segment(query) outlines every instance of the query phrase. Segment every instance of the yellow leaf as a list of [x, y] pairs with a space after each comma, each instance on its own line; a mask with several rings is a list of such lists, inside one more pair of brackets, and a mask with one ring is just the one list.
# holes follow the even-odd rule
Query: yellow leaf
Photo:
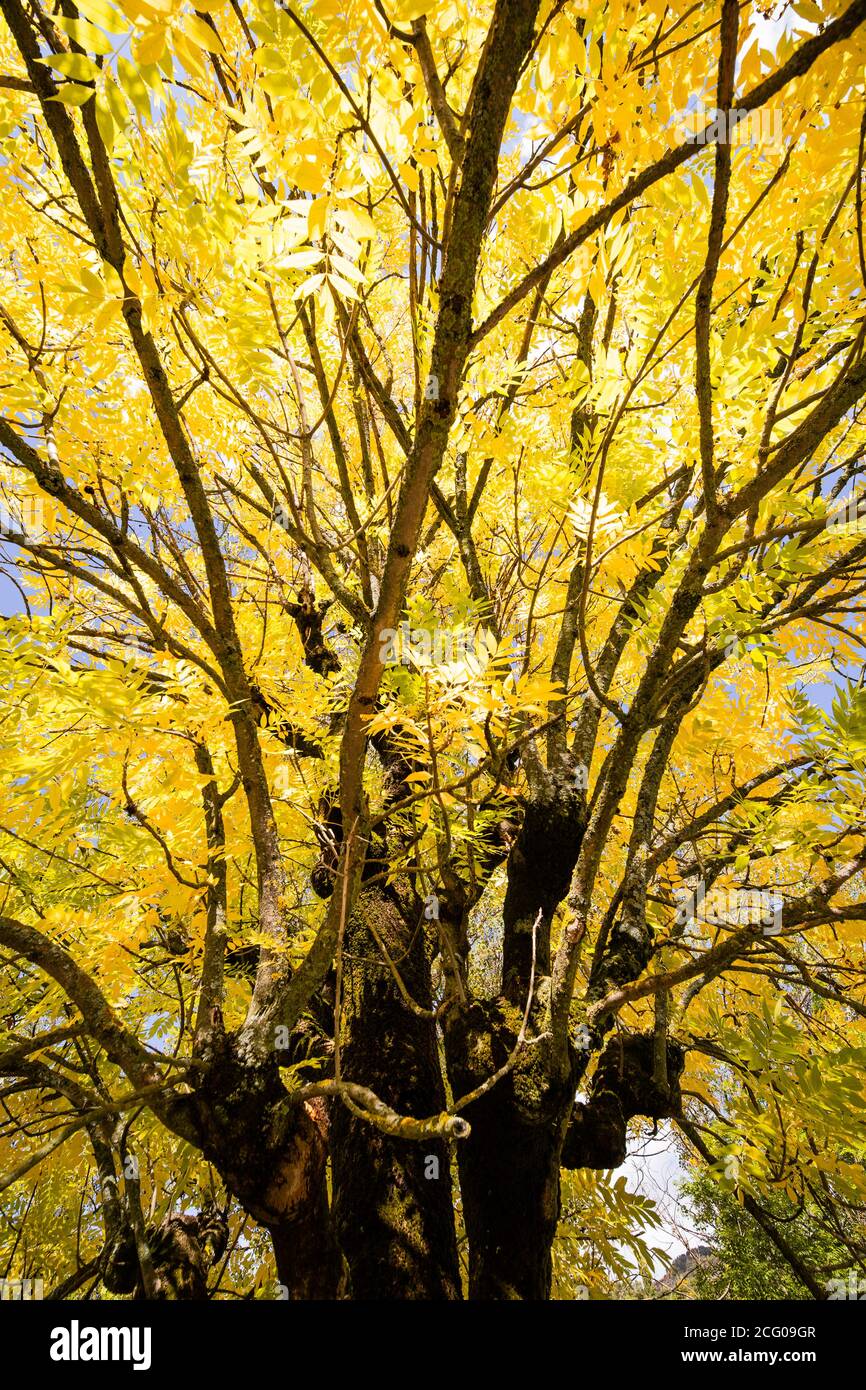
[[327, 178], [327, 171], [324, 165], [307, 160], [290, 158], [287, 162], [290, 177], [294, 184], [302, 191], [314, 194], [321, 193]]
[[129, 119], [128, 110], [120, 90], [110, 77], [106, 82], [102, 96], [111, 114], [114, 124], [121, 129], [125, 129]]
[[[150, 103], [146, 86], [137, 68], [130, 60], [122, 56], [118, 60], [117, 65], [118, 79], [121, 87], [129, 97], [137, 111], [145, 118], [149, 117], [150, 111]], [[107, 95], [110, 102], [111, 87], [107, 86]]]
[[50, 65], [65, 76], [73, 78], [78, 81], [93, 82], [100, 74], [100, 69], [93, 59], [81, 54], [70, 52], [56, 55], [46, 60]]
[[404, 162], [399, 165], [399, 170], [408, 188], [413, 192], [417, 192], [420, 184], [418, 172], [416, 168], [408, 162]]
[[80, 13], [95, 24], [100, 25], [110, 33], [121, 34], [125, 32], [127, 27], [123, 18], [119, 15], [114, 7], [105, 0], [79, 0], [77, 7]]
[[257, 80], [261, 89], [270, 95], [278, 97], [291, 95], [297, 90], [297, 83], [294, 77], [287, 71], [276, 70], [261, 75]]
[[328, 208], [328, 200], [323, 197], [310, 202], [308, 210], [308, 238], [312, 241], [324, 234]]
[[428, 15], [434, 8], [436, 0], [396, 0], [389, 8], [393, 19], [398, 23], [410, 21]]
[[211, 53], [223, 54], [225, 50], [219, 35], [208, 25], [195, 15], [183, 15], [182, 30], [192, 42]]
[[104, 262], [102, 267], [104, 280], [108, 291], [113, 297], [120, 299], [124, 298], [124, 290], [122, 282], [116, 270], [108, 262]]
[[76, 41], [82, 48], [99, 55], [107, 55], [113, 51], [112, 41], [99, 29], [84, 19], [70, 19], [60, 16], [55, 19], [57, 27]]
[[56, 96], [48, 99], [70, 106], [79, 107], [94, 96], [93, 88], [79, 85], [73, 82], [68, 82], [63, 85]]
[[116, 133], [116, 126], [103, 96], [100, 94], [96, 99], [96, 107], [95, 111], [97, 124], [100, 134], [107, 151], [110, 153], [114, 144]]
[[173, 45], [175, 53], [188, 72], [206, 80], [208, 73], [208, 69], [202, 58], [201, 51], [181, 32], [175, 29], [173, 37]]
[[156, 25], [144, 31], [135, 44], [135, 55], [139, 64], [143, 66], [158, 62], [164, 52], [166, 39], [166, 28], [162, 25]]
[[345, 298], [354, 300], [358, 297], [357, 292], [357, 288], [352, 286], [351, 284], [336, 273], [329, 273], [327, 278], [330, 284]]
[[367, 212], [362, 209], [351, 207], [346, 207], [339, 210], [337, 217], [340, 222], [360, 240], [370, 240], [375, 236], [376, 230], [374, 222]]
[[337, 273], [349, 277], [350, 279], [363, 280], [363, 274], [356, 265], [340, 254], [333, 251], [329, 253], [329, 263]]
[[95, 335], [102, 331], [119, 313], [119, 306], [116, 300], [111, 299], [105, 302], [97, 311], [92, 320], [91, 326], [91, 330]]
[[293, 296], [295, 300], [303, 299], [316, 292], [320, 286], [324, 283], [325, 277], [322, 272], [310, 277], [297, 288]]

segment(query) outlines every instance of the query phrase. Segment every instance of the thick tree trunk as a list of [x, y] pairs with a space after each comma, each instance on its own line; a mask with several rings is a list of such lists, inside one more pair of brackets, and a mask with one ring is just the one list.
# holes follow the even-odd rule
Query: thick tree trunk
[[[462, 1112], [473, 1127], [469, 1138], [457, 1147], [463, 1212], [469, 1243], [469, 1297], [476, 1300], [547, 1300], [551, 1285], [551, 1249], [560, 1213], [559, 1156], [574, 1091], [570, 1076], [555, 1076], [544, 1042], [523, 1049], [516, 1066]], [[505, 1063], [518, 1035], [522, 1016], [505, 999], [475, 1006], [466, 1014], [451, 1021], [446, 1034], [449, 1077], [455, 1096], [467, 1094]]]
[[290, 1299], [333, 1298], [337, 1295], [341, 1264], [329, 1210], [326, 1176], [329, 1122], [327, 1101], [319, 1097], [287, 1109], [288, 1097], [273, 1059], [253, 1066], [239, 1055], [237, 1040], [216, 1031], [207, 1060], [208, 1068], [198, 1091], [197, 1104], [204, 1156], [216, 1167], [226, 1185], [248, 1213], [271, 1233], [279, 1275]]
[[[461, 1295], [448, 1150], [444, 1141], [414, 1142], [390, 1138], [337, 1103], [333, 1109], [331, 1136], [335, 1218], [338, 1240], [349, 1267], [351, 1297], [358, 1299], [458, 1299]], [[407, 920], [389, 890], [367, 885], [347, 928], [344, 956], [341, 1055], [341, 1078], [365, 1084], [401, 1114], [423, 1118], [445, 1110], [445, 1098], [435, 1022], [410, 1010], [375, 940], [383, 942], [412, 1001], [429, 1010], [431, 999], [430, 971], [423, 928]]]
[[290, 1300], [333, 1300], [339, 1289], [342, 1261], [331, 1223], [326, 1185], [323, 1178], [319, 1190], [305, 1209], [292, 1221], [270, 1227], [279, 1282]]
[[664, 1077], [656, 1076], [655, 1041], [652, 1034], [616, 1034], [609, 1038], [598, 1060], [587, 1100], [574, 1104], [561, 1154], [561, 1166], [569, 1169], [580, 1168], [611, 1169], [620, 1166], [626, 1159], [628, 1121], [639, 1115], [655, 1121], [679, 1115], [681, 1104], [679, 1082], [684, 1066], [684, 1052], [679, 1044], [665, 1039]]
[[[470, 1298], [548, 1300], [552, 1276], [551, 1248], [560, 1214], [560, 1152], [574, 1097], [576, 1072], [571, 1055], [565, 1064], [555, 1062], [548, 1040], [523, 1044], [514, 1066], [488, 1091], [462, 1111], [472, 1128], [470, 1137], [457, 1147], [463, 1211], [469, 1243]], [[506, 1063], [516, 1045], [531, 990], [533, 1001], [527, 1034], [530, 1039], [546, 1032], [551, 922], [568, 888], [585, 825], [585, 795], [572, 765], [566, 762], [556, 775], [546, 772], [524, 810], [523, 822], [508, 859], [508, 880], [503, 912], [502, 998], [450, 1013], [445, 1027], [449, 1079], [455, 1098], [473, 1092]]]
[[526, 804], [522, 824], [509, 856], [507, 885], [503, 909], [503, 959], [502, 976], [504, 993], [517, 1004], [525, 1005], [532, 971], [534, 938], [535, 980], [550, 974], [550, 927], [556, 909], [567, 893], [579, 851], [585, 822], [585, 797], [572, 779], [565, 776], [551, 779], [544, 793], [533, 796]]

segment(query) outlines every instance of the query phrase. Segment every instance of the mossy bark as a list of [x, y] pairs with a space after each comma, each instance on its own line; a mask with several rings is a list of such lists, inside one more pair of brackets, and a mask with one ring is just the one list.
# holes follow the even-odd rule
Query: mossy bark
[[278, 1279], [290, 1300], [332, 1300], [337, 1296], [340, 1283], [342, 1261], [331, 1223], [326, 1185], [323, 1178], [302, 1211], [292, 1220], [269, 1227], [277, 1269]]
[[[468, 1139], [459, 1144], [457, 1152], [463, 1212], [469, 1243], [469, 1297], [474, 1300], [547, 1300], [550, 1296], [552, 1269], [551, 1249], [560, 1213], [559, 1156], [573, 1094], [570, 1067], [567, 1075], [557, 1074], [543, 1043], [523, 1049], [515, 1066], [491, 1088], [462, 1112], [473, 1128]], [[504, 999], [473, 1006], [466, 1014], [450, 1021], [446, 1034], [449, 1079], [455, 1095], [467, 1094], [503, 1065], [511, 1053], [520, 1028], [519, 1012]]]
[[342, 1265], [333, 1229], [327, 1191], [328, 1104], [319, 1097], [286, 1110], [287, 1098], [274, 1057], [252, 1066], [238, 1051], [238, 1041], [217, 1031], [196, 1099], [202, 1153], [217, 1169], [227, 1187], [253, 1219], [268, 1230], [272, 1238], [279, 1280], [292, 1300], [335, 1298]]
[[504, 993], [518, 1005], [525, 1005], [535, 962], [535, 980], [550, 974], [550, 932], [554, 913], [567, 892], [580, 847], [586, 820], [585, 795], [575, 784], [573, 770], [570, 778], [565, 774], [548, 777], [546, 785], [527, 800], [520, 829], [509, 855], [507, 885], [503, 909], [503, 958], [502, 977]]
[[[337, 1103], [333, 1112], [331, 1136], [335, 1220], [338, 1239], [349, 1270], [350, 1296], [354, 1299], [457, 1299], [461, 1296], [448, 1149], [441, 1139], [420, 1143], [390, 1138]], [[409, 918], [391, 891], [367, 884], [347, 928], [344, 953], [341, 1052], [342, 1079], [360, 1081], [401, 1114], [425, 1118], [446, 1108], [435, 1021], [410, 1010], [376, 944], [376, 936], [385, 946], [411, 999], [422, 1008], [431, 1007], [430, 969], [423, 928]]]
[[[559, 1156], [573, 1101], [576, 1075], [571, 1053], [564, 1062], [554, 1057], [548, 1041], [524, 1042], [513, 1067], [463, 1112], [472, 1132], [457, 1150], [463, 1211], [469, 1243], [469, 1294], [472, 1299], [546, 1300], [550, 1295], [552, 1271], [551, 1249], [560, 1213]], [[548, 1032], [550, 932], [554, 914], [567, 891], [585, 827], [585, 798], [573, 767], [565, 759], [556, 774], [546, 773], [526, 803], [522, 823], [508, 860], [508, 880], [503, 912], [502, 997], [449, 1013], [445, 1033], [449, 1081], [456, 1098], [483, 1085], [508, 1060], [519, 1037], [530, 991], [533, 997], [526, 1038], [538, 1037]]]

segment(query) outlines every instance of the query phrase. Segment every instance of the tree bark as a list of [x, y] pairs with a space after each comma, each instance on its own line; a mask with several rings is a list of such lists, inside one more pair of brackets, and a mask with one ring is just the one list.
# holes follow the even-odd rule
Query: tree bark
[[542, 978], [550, 974], [550, 928], [556, 908], [566, 895], [579, 850], [585, 822], [585, 795], [577, 785], [573, 773], [545, 777], [545, 784], [527, 800], [521, 826], [509, 856], [507, 884], [503, 910], [503, 991], [517, 1006], [525, 1005], [532, 972], [534, 935], [535, 979]]
[[324, 1175], [305, 1207], [294, 1220], [269, 1226], [277, 1269], [278, 1279], [290, 1300], [331, 1300], [338, 1296], [342, 1264], [339, 1248], [335, 1239], [329, 1210], [326, 1181]]
[[[349, 1268], [352, 1299], [459, 1299], [461, 1295], [448, 1145], [442, 1140], [411, 1142], [390, 1137], [336, 1103], [332, 1121], [332, 1154], [335, 1220], [338, 1239]], [[409, 919], [391, 890], [367, 884], [347, 926], [344, 955], [341, 1066], [341, 1079], [360, 1081], [401, 1114], [425, 1118], [446, 1108], [435, 1020], [417, 1015], [406, 1003], [377, 945], [376, 936], [384, 944], [410, 997], [422, 1008], [431, 1009], [430, 963], [422, 924]]]
[[[523, 1043], [512, 1069], [462, 1112], [471, 1125], [471, 1136], [457, 1147], [463, 1211], [469, 1243], [469, 1298], [545, 1300], [550, 1296], [552, 1270], [551, 1249], [560, 1213], [559, 1167], [561, 1146], [574, 1098], [576, 1070], [571, 1051], [566, 1062], [557, 1061], [548, 1039]], [[449, 1013], [445, 1032], [449, 1079], [455, 1098], [470, 1093], [506, 1064], [517, 1043], [531, 993], [532, 1001], [526, 1032], [529, 1039], [543, 1035], [548, 1028], [550, 933], [554, 913], [567, 892], [585, 825], [585, 796], [572, 764], [565, 760], [555, 774], [539, 768], [509, 860], [503, 919], [502, 997]]]
[[[560, 1213], [559, 1156], [573, 1094], [571, 1075], [556, 1075], [544, 1042], [523, 1047], [516, 1064], [492, 1088], [461, 1111], [472, 1127], [470, 1136], [457, 1147], [463, 1213], [469, 1242], [469, 1298], [475, 1300], [547, 1300], [550, 1295], [552, 1269], [551, 1249]], [[455, 1095], [467, 1094], [506, 1063], [518, 1036], [522, 1017], [506, 999], [475, 1005], [466, 1014], [451, 1021], [446, 1032], [449, 1078]]]
[[203, 1155], [216, 1167], [224, 1183], [249, 1214], [271, 1234], [280, 1282], [287, 1288], [289, 1299], [336, 1298], [341, 1268], [327, 1195], [327, 1164], [329, 1133], [328, 1101], [318, 1097], [293, 1106], [280, 1078], [275, 1059], [252, 1065], [239, 1051], [238, 1039], [215, 1030], [206, 1070], [196, 1097]]

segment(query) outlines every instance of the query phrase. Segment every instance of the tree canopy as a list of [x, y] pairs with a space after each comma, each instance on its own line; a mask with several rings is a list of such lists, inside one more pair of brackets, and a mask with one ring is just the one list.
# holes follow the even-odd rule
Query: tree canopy
[[648, 1207], [615, 1177], [635, 1126], [671, 1121], [721, 1236], [747, 1222], [756, 1265], [735, 1286], [767, 1289], [766, 1264], [815, 1299], [842, 1273], [866, 1269], [866, 848], [864, 186], [866, 4], [663, 0], [3, 0], [0, 30], [0, 669], [0, 1267], [5, 1278], [42, 1277], [60, 1297], [522, 1298], [605, 1294], [653, 1264], [642, 1234]]

